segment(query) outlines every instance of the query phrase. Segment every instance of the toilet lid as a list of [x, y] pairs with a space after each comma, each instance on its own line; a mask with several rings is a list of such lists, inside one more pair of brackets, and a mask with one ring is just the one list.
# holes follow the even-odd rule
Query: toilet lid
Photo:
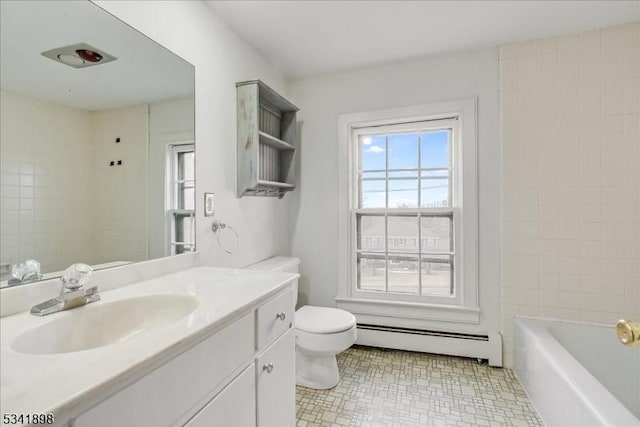
[[296, 329], [310, 333], [323, 334], [335, 333], [345, 331], [353, 327], [356, 323], [356, 319], [354, 315], [344, 310], [335, 308], [308, 306], [304, 306], [296, 311], [295, 318], [295, 325]]

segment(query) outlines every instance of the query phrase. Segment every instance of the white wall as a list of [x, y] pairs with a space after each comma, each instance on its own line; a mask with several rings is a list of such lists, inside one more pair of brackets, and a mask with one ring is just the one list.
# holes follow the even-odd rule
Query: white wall
[[91, 116], [89, 112], [2, 91], [0, 98], [0, 155], [2, 175], [1, 180], [1, 229], [0, 238], [1, 263], [13, 264], [33, 257], [40, 262], [42, 271], [61, 270], [76, 261], [93, 262], [92, 213], [92, 125]]
[[503, 155], [502, 281], [502, 331], [505, 338], [505, 363], [512, 365], [512, 317], [516, 314], [612, 323], [620, 318], [639, 319], [640, 313], [640, 23], [636, 23], [590, 32], [507, 45], [500, 48], [500, 77]]
[[[92, 165], [93, 184], [92, 189], [92, 201], [94, 206], [93, 223], [93, 234], [95, 242], [95, 263], [104, 263], [114, 261], [142, 261], [148, 259], [147, 200], [147, 184], [149, 129], [149, 107], [147, 103], [128, 107], [92, 112], [93, 141], [92, 142], [94, 155]], [[111, 161], [115, 162], [115, 166], [110, 166]], [[150, 229], [156, 234], [158, 229]], [[120, 138], [120, 142], [116, 143], [116, 138]]]
[[165, 195], [166, 191], [166, 165], [167, 145], [171, 142], [180, 142], [193, 141], [195, 136], [194, 121], [194, 96], [180, 98], [150, 103], [149, 120], [149, 157], [148, 180], [148, 212], [149, 230], [153, 230], [149, 235], [149, 252], [150, 258], [155, 258], [165, 256], [167, 252], [165, 236], [167, 232]]
[[499, 327], [499, 205], [500, 151], [498, 125], [498, 78], [497, 53], [494, 49], [383, 66], [292, 82], [290, 86], [292, 101], [300, 107], [300, 169], [299, 190], [294, 192], [291, 210], [291, 225], [293, 232], [292, 253], [302, 258], [299, 302], [325, 306], [334, 306], [337, 284], [337, 253], [339, 240], [337, 223], [338, 209], [337, 198], [338, 186], [336, 169], [338, 140], [337, 127], [338, 115], [468, 98], [478, 97], [478, 155], [479, 167], [480, 257], [479, 289], [482, 312], [480, 325], [448, 324], [439, 326], [453, 330], [475, 332], [497, 332]]
[[[166, 1], [158, 2], [136, 1], [101, 1], [94, 2], [196, 66], [196, 161], [197, 245], [203, 262], [223, 266], [243, 266], [276, 254], [289, 253], [288, 220], [289, 195], [282, 200], [271, 198], [236, 198], [236, 82], [257, 77], [286, 96], [287, 82], [280, 73], [222, 22], [204, 3], [197, 1]], [[203, 195], [204, 191], [216, 193], [216, 217], [234, 227], [240, 235], [241, 249], [237, 255], [227, 255], [218, 247], [215, 237], [210, 230], [211, 219], [203, 216]]]

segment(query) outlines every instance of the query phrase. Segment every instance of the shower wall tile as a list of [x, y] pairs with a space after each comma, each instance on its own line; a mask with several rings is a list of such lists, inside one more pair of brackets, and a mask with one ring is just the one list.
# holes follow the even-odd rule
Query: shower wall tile
[[0, 263], [6, 266], [31, 257], [40, 261], [43, 272], [60, 270], [77, 261], [93, 262], [91, 235], [91, 161], [92, 157], [91, 134], [91, 113], [2, 91], [0, 151], [1, 168], [0, 237]]
[[505, 338], [505, 360], [508, 365], [513, 361], [512, 319], [516, 314], [611, 323], [622, 317], [640, 319], [640, 22], [629, 24], [573, 35], [516, 43], [500, 47], [501, 132], [503, 152], [503, 196], [501, 278], [502, 300], [502, 331]]
[[[148, 258], [146, 207], [148, 125], [148, 108], [147, 104], [104, 111], [90, 112], [2, 91], [0, 126], [0, 263], [4, 268], [2, 280], [7, 280], [6, 267], [26, 259], [34, 258], [39, 261], [43, 272], [61, 271], [74, 262], [93, 264], [115, 261], [140, 261]], [[122, 159], [124, 165], [117, 167], [108, 167], [109, 161]], [[114, 144], [115, 137], [122, 137], [122, 143]]]
[[[93, 234], [97, 242], [94, 249], [97, 264], [115, 261], [142, 261], [148, 259], [147, 198], [149, 111], [147, 103], [132, 106], [94, 112], [92, 116], [93, 144], [94, 148], [93, 169], [93, 177], [96, 191], [93, 198], [96, 208], [93, 223]], [[110, 166], [111, 161], [122, 161], [121, 165]], [[121, 142], [113, 143], [118, 137]]]

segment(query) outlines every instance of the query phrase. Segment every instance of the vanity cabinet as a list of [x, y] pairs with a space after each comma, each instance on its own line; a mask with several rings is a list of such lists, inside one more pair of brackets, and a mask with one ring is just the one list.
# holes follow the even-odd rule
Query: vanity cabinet
[[[186, 424], [185, 427], [213, 427], [252, 426], [256, 425], [256, 415], [255, 410], [256, 386], [256, 377], [254, 364], [253, 364], [236, 378]], [[242, 402], [242, 410], [238, 406], [238, 402]]]
[[272, 196], [284, 197], [285, 192], [295, 190], [295, 156], [297, 133], [296, 115], [298, 108], [260, 80], [237, 82], [237, 118], [238, 198], [247, 195]]
[[252, 308], [201, 342], [77, 417], [71, 424], [76, 427], [139, 426], [159, 426], [284, 427], [295, 425], [295, 339], [293, 326], [294, 304], [294, 289], [291, 283], [282, 291], [261, 305]]

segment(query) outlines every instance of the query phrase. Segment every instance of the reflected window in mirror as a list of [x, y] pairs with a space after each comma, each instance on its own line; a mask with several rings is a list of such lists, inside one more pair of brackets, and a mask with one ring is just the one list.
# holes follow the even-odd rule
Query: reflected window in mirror
[[168, 210], [169, 226], [169, 250], [172, 255], [195, 250], [195, 199], [194, 195], [195, 189], [195, 145], [190, 143], [169, 144], [167, 164], [168, 170], [166, 176], [169, 177], [167, 184], [167, 189], [169, 204]]

